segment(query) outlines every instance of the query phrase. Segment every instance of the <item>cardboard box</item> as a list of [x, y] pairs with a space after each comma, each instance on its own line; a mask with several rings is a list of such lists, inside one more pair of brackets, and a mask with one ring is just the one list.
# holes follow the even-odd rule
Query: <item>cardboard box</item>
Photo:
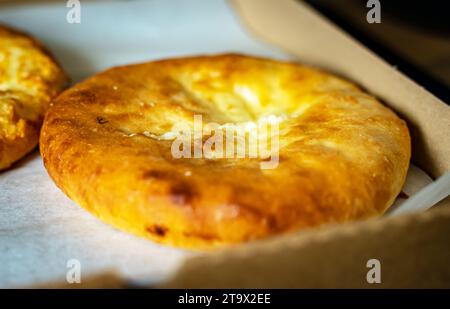
[[[333, 226], [328, 226], [265, 240], [194, 257], [187, 260], [181, 268], [171, 279], [155, 286], [173, 288], [364, 288], [450, 288], [450, 197], [425, 213], [395, 217], [382, 217], [365, 221]], [[413, 162], [435, 178], [450, 171], [450, 107], [402, 74], [302, 2], [291, 0], [232, 0], [231, 4], [244, 26], [262, 41], [277, 46], [305, 63], [320, 67], [354, 81], [376, 96], [407, 120], [413, 139]], [[85, 280], [79, 287], [123, 287], [128, 286], [119, 276], [107, 275]], [[372, 259], [379, 259], [381, 268], [381, 283], [369, 284], [366, 278], [369, 269], [366, 264]], [[67, 284], [54, 283], [44, 287], [73, 287]]]

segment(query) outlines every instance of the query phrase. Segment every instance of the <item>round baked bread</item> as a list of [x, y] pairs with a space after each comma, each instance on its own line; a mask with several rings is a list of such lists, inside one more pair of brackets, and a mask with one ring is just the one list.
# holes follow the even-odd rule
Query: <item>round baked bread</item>
[[39, 132], [45, 112], [49, 105], [50, 100], [62, 91], [68, 80], [62, 70], [42, 45], [32, 38], [22, 33], [0, 25], [0, 170], [7, 168], [30, 151], [38, 144]]
[[[66, 91], [54, 101], [44, 121], [40, 143], [45, 166], [56, 184], [74, 201], [104, 221], [124, 230], [165, 244], [193, 248], [206, 248], [248, 241], [328, 223], [335, 223], [365, 218], [383, 213], [392, 203], [400, 191], [406, 176], [410, 157], [410, 138], [406, 124], [389, 109], [351, 83], [319, 70], [291, 63], [231, 54], [159, 61], [113, 68], [90, 78]], [[215, 122], [225, 127], [253, 123], [259, 119], [274, 117], [279, 119], [279, 165], [272, 169], [261, 169], [259, 158], [175, 158], [171, 150], [174, 142], [173, 124], [183, 124], [192, 127], [194, 115], [201, 115], [204, 123]]]

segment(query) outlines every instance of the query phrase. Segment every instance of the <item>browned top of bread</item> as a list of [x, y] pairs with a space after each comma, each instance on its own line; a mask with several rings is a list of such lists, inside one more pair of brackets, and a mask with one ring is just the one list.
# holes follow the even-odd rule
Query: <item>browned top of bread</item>
[[[41, 151], [47, 170], [58, 186], [73, 200], [103, 220], [125, 230], [166, 244], [195, 248], [205, 248], [242, 242], [319, 225], [365, 218], [383, 213], [391, 204], [399, 192], [406, 176], [410, 157], [410, 138], [406, 124], [389, 109], [351, 83], [324, 72], [297, 64], [232, 54], [166, 60], [114, 68], [96, 75], [68, 90], [56, 99], [45, 119], [41, 137]], [[191, 126], [195, 114], [201, 114], [205, 122], [213, 121], [223, 125], [249, 123], [267, 115], [281, 116], [279, 144], [279, 165], [273, 169], [262, 170], [258, 159], [236, 159], [174, 158], [171, 151], [172, 140], [159, 137], [168, 136], [174, 123], [184, 123]]]
[[36, 146], [42, 121], [51, 99], [61, 92], [67, 83], [67, 79], [60, 67], [45, 49], [34, 39], [27, 35], [4, 26], [0, 25], [0, 170], [8, 167]]

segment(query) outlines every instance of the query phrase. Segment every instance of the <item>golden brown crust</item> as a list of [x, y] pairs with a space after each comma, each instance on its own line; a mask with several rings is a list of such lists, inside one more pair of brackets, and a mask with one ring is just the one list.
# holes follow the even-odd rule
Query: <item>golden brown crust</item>
[[22, 33], [0, 25], [0, 170], [7, 168], [34, 148], [38, 144], [40, 126], [51, 99], [61, 92], [67, 83], [67, 79], [62, 70], [46, 50], [34, 39]]
[[[114, 68], [90, 78], [65, 92], [55, 100], [45, 119], [41, 136], [41, 151], [47, 170], [58, 186], [73, 200], [103, 220], [119, 228], [162, 243], [193, 248], [209, 248], [226, 244], [238, 243], [326, 223], [343, 222], [381, 214], [389, 207], [399, 192], [405, 179], [410, 157], [410, 138], [406, 124], [390, 110], [352, 84], [324, 72], [296, 64], [238, 55], [219, 55], [168, 60]], [[146, 132], [161, 136], [177, 122], [190, 123], [194, 114], [202, 114], [204, 120], [222, 123], [247, 121], [268, 113], [288, 116], [280, 125], [280, 163], [276, 169], [260, 170], [259, 160], [251, 159], [218, 160], [196, 159], [174, 159], [171, 154], [171, 141], [152, 138]]]

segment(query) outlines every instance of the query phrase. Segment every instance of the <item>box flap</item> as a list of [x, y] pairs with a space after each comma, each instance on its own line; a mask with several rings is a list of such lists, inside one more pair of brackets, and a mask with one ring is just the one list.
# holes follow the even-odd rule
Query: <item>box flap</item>
[[[190, 259], [173, 279], [161, 286], [172, 288], [450, 288], [450, 270], [448, 263], [450, 256], [450, 247], [447, 242], [450, 231], [450, 208], [446, 207], [418, 215], [379, 219], [320, 229], [300, 232], [296, 235], [287, 236], [243, 246]], [[380, 263], [381, 283], [369, 284], [366, 278], [368, 271], [367, 262], [372, 259], [377, 259]]]

